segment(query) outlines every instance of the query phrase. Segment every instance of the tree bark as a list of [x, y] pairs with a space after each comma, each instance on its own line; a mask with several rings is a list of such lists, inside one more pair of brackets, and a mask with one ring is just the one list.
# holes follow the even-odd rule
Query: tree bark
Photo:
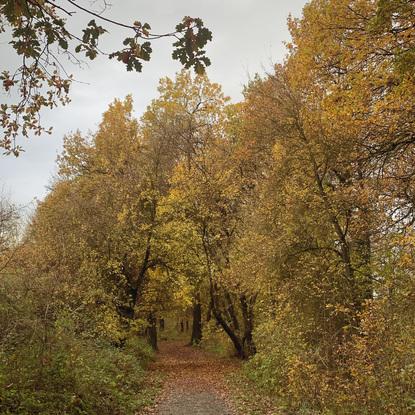
[[190, 343], [191, 345], [195, 345], [199, 344], [202, 338], [202, 308], [200, 300], [200, 295], [201, 294], [197, 293], [193, 307], [192, 314], [193, 314], [192, 329], [191, 339]]
[[246, 357], [250, 357], [256, 353], [256, 347], [253, 338], [253, 330], [254, 326], [253, 317], [254, 319], [253, 311], [253, 307], [255, 303], [256, 299], [256, 295], [253, 296], [248, 300], [245, 295], [241, 295], [240, 298], [241, 307], [244, 325], [244, 331], [243, 342], [244, 354]]
[[157, 328], [157, 319], [154, 314], [153, 312], [150, 312], [148, 316], [148, 324], [149, 324], [147, 329], [148, 341], [151, 346], [153, 350], [157, 351], [158, 349]]

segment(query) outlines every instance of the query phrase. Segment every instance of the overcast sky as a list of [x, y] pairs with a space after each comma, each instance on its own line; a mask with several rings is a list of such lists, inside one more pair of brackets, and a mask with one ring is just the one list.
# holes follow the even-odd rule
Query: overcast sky
[[[235, 101], [240, 100], [243, 86], [252, 75], [270, 69], [273, 62], [281, 62], [286, 53], [283, 42], [289, 40], [286, 21], [289, 14], [299, 17], [306, 0], [111, 0], [112, 6], [106, 13], [107, 17], [129, 23], [137, 20], [150, 23], [154, 33], [169, 32], [186, 15], [203, 18], [205, 25], [213, 31], [213, 40], [208, 47], [208, 55], [213, 62], [207, 73], [212, 80], [221, 84], [225, 93]], [[0, 186], [18, 205], [29, 205], [35, 198], [42, 199], [47, 192], [47, 186], [56, 170], [55, 161], [62, 147], [62, 140], [64, 135], [78, 129], [84, 132], [95, 130], [100, 121], [101, 115], [115, 97], [124, 98], [128, 93], [133, 95], [137, 117], [141, 115], [152, 99], [156, 97], [158, 80], [166, 75], [172, 77], [180, 69], [180, 65], [171, 59], [172, 39], [154, 41], [152, 60], [144, 65], [143, 73], [127, 73], [121, 64], [101, 58], [82, 69], [66, 65], [80, 83], [74, 83], [71, 88], [72, 101], [68, 106], [56, 109], [43, 115], [44, 124], [53, 126], [53, 134], [20, 141], [26, 151], [18, 157], [0, 155]], [[111, 50], [118, 48], [128, 31], [104, 25], [111, 32], [102, 38], [102, 49]], [[0, 71], [4, 62], [14, 62], [9, 49], [4, 46], [8, 40], [6, 34], [0, 34]], [[78, 12], [74, 29], [80, 29], [89, 19], [83, 19]], [[0, 95], [0, 102], [7, 98]], [[59, 0], [63, 5], [66, 0]]]

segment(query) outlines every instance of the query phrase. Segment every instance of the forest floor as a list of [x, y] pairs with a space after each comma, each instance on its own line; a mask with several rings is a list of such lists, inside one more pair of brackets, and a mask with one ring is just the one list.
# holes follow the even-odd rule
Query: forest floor
[[226, 379], [240, 367], [240, 363], [237, 359], [229, 358], [222, 358], [195, 347], [186, 346], [183, 341], [166, 341], [160, 343], [156, 359], [149, 368], [150, 373], [163, 376], [163, 387], [153, 406], [144, 411], [144, 415], [235, 415], [239, 414], [236, 403], [232, 399], [233, 393], [229, 388], [229, 384]]

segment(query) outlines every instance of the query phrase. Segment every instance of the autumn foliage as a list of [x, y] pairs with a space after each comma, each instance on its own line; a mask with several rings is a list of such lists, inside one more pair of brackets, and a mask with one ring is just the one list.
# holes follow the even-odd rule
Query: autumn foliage
[[[121, 405], [140, 405], [130, 397], [129, 376], [138, 376], [144, 365], [130, 362], [131, 350], [145, 362], [149, 355], [141, 340], [146, 338], [156, 350], [161, 319], [168, 315], [193, 315], [190, 343], [201, 344], [218, 329], [239, 357], [247, 360], [243, 372], [273, 398], [281, 413], [339, 415], [372, 414], [409, 415], [415, 411], [415, 232], [414, 228], [415, 82], [415, 3], [410, 0], [312, 0], [305, 6], [302, 18], [288, 20], [292, 38], [285, 61], [264, 77], [256, 76], [245, 88], [243, 102], [230, 104], [219, 86], [203, 75], [193, 76], [186, 71], [160, 81], [158, 98], [153, 100], [140, 120], [134, 119], [131, 97], [111, 103], [97, 131], [88, 137], [76, 132], [66, 137], [63, 153], [58, 158], [59, 173], [48, 197], [40, 203], [21, 241], [0, 247], [7, 278], [2, 279], [0, 304], [7, 318], [1, 317], [0, 358], [0, 408], [8, 413], [60, 413], [33, 403], [32, 398], [42, 390], [44, 402], [54, 399], [50, 388], [40, 382], [63, 366], [65, 374], [74, 358], [75, 375], [86, 369], [70, 351], [81, 349], [89, 363], [101, 361], [96, 346], [101, 344], [106, 373], [121, 373], [117, 408], [102, 412], [101, 403], [89, 400], [87, 390], [78, 392], [75, 379], [65, 380], [77, 393], [65, 405], [65, 413], [116, 413]], [[10, 367], [21, 372], [18, 381], [9, 373]], [[116, 362], [106, 353], [117, 349]], [[21, 386], [22, 379], [36, 379], [36, 387], [29, 381]], [[29, 364], [42, 374], [34, 378]], [[100, 385], [107, 392], [115, 385]], [[12, 214], [3, 224], [14, 222]], [[34, 358], [28, 360], [27, 347]]]

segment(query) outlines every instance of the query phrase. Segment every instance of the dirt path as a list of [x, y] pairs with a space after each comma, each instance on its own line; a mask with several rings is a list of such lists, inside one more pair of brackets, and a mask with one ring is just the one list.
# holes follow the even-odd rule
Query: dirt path
[[164, 373], [165, 377], [163, 389], [154, 407], [146, 410], [144, 414], [165, 415], [236, 415], [237, 413], [232, 407], [232, 403], [224, 381], [224, 375], [237, 368], [237, 361], [230, 359], [222, 359], [207, 353], [197, 348], [186, 346], [181, 342], [162, 342], [156, 361], [152, 365], [150, 369]]

